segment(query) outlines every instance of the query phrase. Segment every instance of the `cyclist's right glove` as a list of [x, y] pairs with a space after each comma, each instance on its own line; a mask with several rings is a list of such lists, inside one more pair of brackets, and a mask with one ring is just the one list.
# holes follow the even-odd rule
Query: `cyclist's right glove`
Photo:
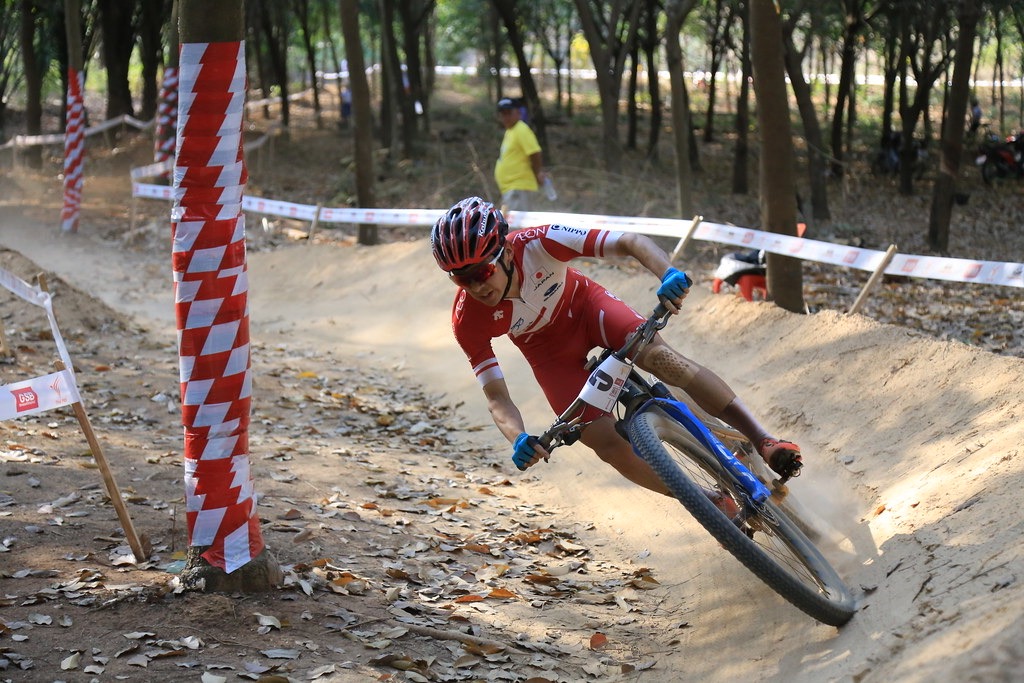
[[535, 457], [535, 447], [540, 445], [539, 439], [524, 432], [517, 436], [513, 443], [514, 452], [512, 458], [513, 462], [520, 471], [525, 471], [527, 468], [527, 463]]
[[658, 298], [665, 298], [673, 301], [681, 298], [685, 296], [692, 285], [691, 279], [684, 273], [671, 266], [665, 273], [661, 280], [662, 283], [657, 292]]

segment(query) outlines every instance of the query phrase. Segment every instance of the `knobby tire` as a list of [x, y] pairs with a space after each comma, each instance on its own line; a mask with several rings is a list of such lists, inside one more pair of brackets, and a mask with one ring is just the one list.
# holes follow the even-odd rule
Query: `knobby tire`
[[[743, 465], [769, 489], [773, 489], [773, 482], [779, 475], [773, 472], [755, 451], [752, 444], [740, 433], [719, 419], [708, 414], [693, 401], [684, 391], [672, 391], [677, 401], [684, 402], [699, 420], [740, 460]], [[779, 499], [773, 494], [772, 499], [813, 543], [820, 541], [827, 535], [833, 536], [837, 533], [821, 520], [817, 518], [791, 494], [786, 495]]]
[[992, 185], [996, 178], [1000, 177], [1000, 172], [999, 163], [990, 158], [985, 160], [981, 168], [981, 173], [983, 181], [988, 185]]
[[[771, 500], [741, 529], [711, 502], [703, 490], [711, 488], [731, 496], [742, 508], [744, 496], [740, 487], [715, 458], [680, 425], [658, 410], [651, 410], [635, 416], [629, 427], [631, 442], [642, 458], [647, 461], [673, 494], [687, 510], [714, 538], [762, 581], [789, 602], [820, 622], [834, 626], [844, 625], [855, 612], [854, 600], [850, 590], [810, 540]], [[753, 538], [746, 532], [753, 528]]]

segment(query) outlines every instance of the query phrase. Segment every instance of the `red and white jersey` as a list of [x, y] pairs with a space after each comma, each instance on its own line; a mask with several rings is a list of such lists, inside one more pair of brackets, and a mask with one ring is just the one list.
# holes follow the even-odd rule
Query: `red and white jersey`
[[512, 231], [507, 238], [506, 246], [513, 254], [514, 277], [518, 279], [520, 286], [520, 297], [502, 301], [498, 306], [490, 307], [474, 299], [462, 288], [456, 294], [452, 317], [453, 330], [457, 341], [465, 352], [481, 385], [503, 377], [492, 347], [492, 338], [507, 335], [519, 347], [536, 342], [538, 334], [557, 342], [559, 335], [559, 320], [569, 309], [575, 297], [594, 283], [577, 270], [569, 267], [568, 262], [579, 257], [604, 257], [621, 236], [621, 232], [596, 229], [590, 230], [553, 224]]

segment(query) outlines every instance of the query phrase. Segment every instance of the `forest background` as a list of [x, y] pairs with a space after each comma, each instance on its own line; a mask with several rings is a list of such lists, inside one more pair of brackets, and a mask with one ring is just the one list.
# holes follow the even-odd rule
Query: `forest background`
[[[891, 145], [897, 133], [899, 193], [914, 194], [921, 149], [931, 150], [934, 179], [926, 243], [940, 254], [948, 251], [950, 218], [962, 167], [987, 131], [998, 139], [1023, 127], [1024, 8], [1008, 0], [769, 2], [779, 12], [752, 13], [745, 1], [650, 0], [624, 5], [588, 0], [569, 2], [440, 2], [421, 0], [334, 3], [327, 0], [253, 0], [244, 4], [250, 80], [257, 92], [282, 99], [281, 124], [288, 131], [292, 93], [310, 86], [318, 122], [330, 80], [346, 68], [349, 49], [370, 67], [372, 88], [358, 89], [354, 110], [367, 109], [375, 139], [356, 136], [357, 205], [373, 206], [373, 155], [386, 164], [424, 159], [437, 131], [431, 109], [439, 65], [459, 65], [482, 77], [489, 103], [506, 94], [522, 96], [550, 167], [559, 165], [560, 148], [548, 144], [548, 129], [599, 114], [602, 168], [609, 174], [622, 174], [624, 152], [642, 164], [659, 163], [676, 177], [674, 216], [694, 215], [693, 177], [701, 171], [700, 145], [728, 134], [733, 150], [732, 192], [749, 193], [752, 133], [770, 144], [796, 130], [798, 160], [770, 158], [759, 179], [766, 206], [762, 218], [768, 228], [793, 235], [797, 210], [808, 223], [830, 219], [829, 191], [848, 174], [861, 149], [877, 152]], [[160, 67], [176, 63], [172, 0], [141, 3], [106, 0], [18, 0], [0, 8], [0, 144], [16, 132], [42, 133], [45, 107], [67, 92], [67, 16], [80, 26], [78, 61], [92, 89], [104, 94], [106, 119], [127, 114], [149, 121], [158, 111]], [[767, 115], [755, 125], [752, 93], [760, 84], [765, 110], [781, 87], [793, 118]], [[964, 121], [973, 97], [988, 111], [983, 132], [973, 132], [964, 154]], [[790, 280], [776, 298], [781, 306], [797, 311], [803, 305]], [[760, 78], [750, 87], [758, 56], [750, 38], [765, 35]], [[346, 7], [359, 27], [347, 44], [341, 36]], [[661, 158], [661, 136], [672, 135], [673, 161]], [[773, 70], [781, 57], [788, 88]], [[29, 163], [41, 164], [40, 149], [29, 150]], [[771, 49], [778, 34], [782, 55]], [[800, 207], [787, 195], [800, 193]]]

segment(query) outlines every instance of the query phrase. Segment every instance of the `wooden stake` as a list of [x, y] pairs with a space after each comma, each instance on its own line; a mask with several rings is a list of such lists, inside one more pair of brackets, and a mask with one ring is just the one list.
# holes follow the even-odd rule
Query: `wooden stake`
[[669, 258], [670, 262], [674, 262], [676, 258], [689, 244], [696, 229], [703, 219], [703, 216], [697, 215], [692, 220], [691, 224], [686, 233], [678, 242], [676, 246], [673, 250]]
[[896, 245], [891, 244], [885, 254], [881, 262], [868, 281], [847, 313], [848, 316], [857, 313], [866, 299], [868, 294], [882, 277], [885, 270], [891, 262], [896, 253]]
[[[149, 558], [150, 551], [149, 544], [137, 535], [128, 511], [121, 497], [118, 487], [92, 427], [84, 407], [80, 401], [72, 404], [72, 408], [89, 445], [93, 456], [101, 472], [107, 493], [114, 506], [130, 547], [138, 563]], [[54, 364], [58, 370], [65, 370], [66, 366], [62, 361], [58, 360]]]
[[[93, 456], [101, 472], [107, 493], [114, 506], [130, 547], [138, 563], [149, 558], [151, 547], [147, 540], [137, 535], [131, 519], [112, 474], [111, 470], [90, 422], [83, 404], [79, 401], [72, 404], [73, 410], [88, 443]], [[38, 285], [42, 290], [48, 292], [45, 273], [40, 272], [36, 277]], [[58, 360], [53, 363], [57, 369], [63, 371], [66, 367], [62, 360]]]
[[9, 345], [2, 322], [0, 322], [0, 355], [5, 357], [14, 359], [15, 355], [14, 351]]
[[320, 214], [323, 206], [322, 203], [317, 203], [315, 213], [306, 238], [308, 244], [312, 242], [314, 232], [318, 226], [320, 218]]

